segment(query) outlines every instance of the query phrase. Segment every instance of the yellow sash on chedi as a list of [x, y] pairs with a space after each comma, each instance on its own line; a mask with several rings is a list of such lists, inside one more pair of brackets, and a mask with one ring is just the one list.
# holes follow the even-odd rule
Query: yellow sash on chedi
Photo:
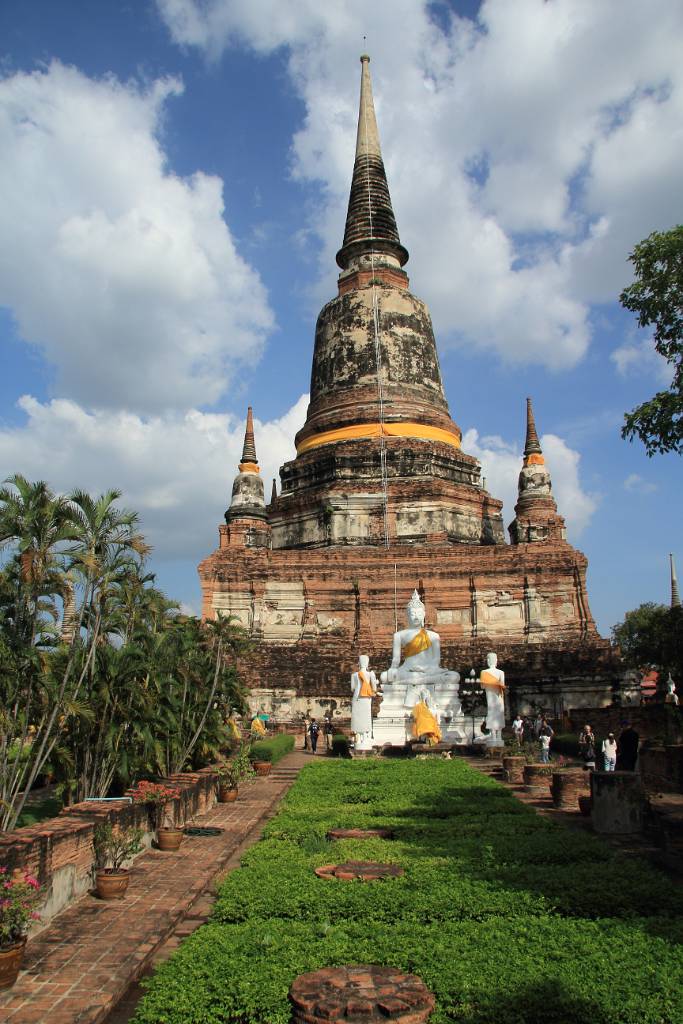
[[413, 735], [418, 739], [425, 735], [429, 741], [437, 743], [441, 741], [442, 735], [439, 726], [435, 717], [424, 702], [420, 701], [414, 706], [412, 714], [413, 720]]
[[401, 650], [402, 658], [405, 659], [426, 650], [432, 646], [432, 644], [426, 629], [422, 628], [418, 632], [409, 642], [402, 646]]
[[358, 675], [361, 682], [360, 690], [358, 696], [361, 697], [374, 697], [374, 692], [369, 679], [363, 671], [358, 671]]
[[496, 688], [501, 691], [505, 690], [505, 684], [500, 681], [500, 679], [488, 670], [482, 670], [480, 677], [480, 681], [484, 687]]

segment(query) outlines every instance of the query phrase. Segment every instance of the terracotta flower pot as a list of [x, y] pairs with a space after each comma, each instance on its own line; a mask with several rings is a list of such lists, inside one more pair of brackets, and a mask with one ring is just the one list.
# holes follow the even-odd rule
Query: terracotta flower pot
[[270, 774], [272, 767], [272, 763], [269, 761], [254, 761], [252, 766], [257, 776], [266, 776]]
[[0, 948], [0, 990], [9, 988], [16, 982], [22, 961], [26, 944], [26, 937], [7, 947]]
[[117, 870], [105, 869], [96, 871], [96, 890], [99, 897], [104, 900], [122, 899], [129, 885], [129, 871], [124, 869]]
[[230, 787], [222, 785], [219, 785], [218, 792], [218, 802], [223, 803], [234, 802], [238, 796], [238, 787]]
[[157, 831], [157, 846], [159, 850], [166, 851], [176, 851], [180, 846], [184, 835], [182, 829], [170, 828], [159, 828]]

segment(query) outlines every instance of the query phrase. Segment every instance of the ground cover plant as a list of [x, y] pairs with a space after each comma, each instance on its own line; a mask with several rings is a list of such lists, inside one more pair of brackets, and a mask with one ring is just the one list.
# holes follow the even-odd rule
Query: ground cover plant
[[[683, 900], [680, 890], [648, 864], [617, 854], [600, 839], [553, 824], [518, 802], [504, 787], [460, 761], [394, 761], [326, 761], [306, 767], [258, 844], [244, 856], [243, 865], [221, 884], [211, 923], [198, 930], [152, 978], [134, 1020], [138, 1024], [285, 1024], [291, 1019], [286, 993], [297, 974], [331, 964], [370, 962], [387, 964], [419, 974], [438, 997], [432, 1024], [561, 1024], [679, 1024], [683, 1019]], [[314, 867], [351, 858], [400, 863], [405, 876], [373, 884], [319, 880]], [[391, 827], [396, 838], [328, 841], [326, 832], [336, 826]]]

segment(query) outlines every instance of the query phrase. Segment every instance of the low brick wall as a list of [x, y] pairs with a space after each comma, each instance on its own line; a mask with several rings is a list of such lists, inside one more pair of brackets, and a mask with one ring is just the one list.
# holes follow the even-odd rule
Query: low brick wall
[[[46, 899], [40, 911], [43, 926], [68, 904], [92, 888], [94, 863], [93, 834], [96, 824], [107, 820], [119, 828], [136, 827], [143, 829], [145, 847], [151, 846], [153, 834], [148, 805], [132, 804], [124, 799], [109, 802], [87, 801], [65, 808], [58, 817], [7, 833], [0, 833], [0, 863], [10, 870], [18, 868], [35, 876], [44, 888]], [[195, 772], [185, 772], [172, 775], [166, 781], [180, 790], [180, 796], [167, 805], [167, 817], [180, 827], [213, 806], [216, 801], [216, 772], [212, 767]]]
[[571, 729], [577, 736], [584, 724], [590, 723], [595, 734], [600, 738], [604, 738], [610, 730], [618, 737], [621, 730], [623, 721], [630, 721], [639, 734], [642, 746], [644, 740], [659, 739], [661, 743], [683, 743], [683, 708], [660, 703], [637, 706], [613, 706], [596, 708], [572, 709], [570, 713]]
[[670, 792], [683, 792], [683, 744], [674, 744], [665, 746], [646, 746], [641, 749], [639, 756], [639, 770], [646, 788], [651, 791]]

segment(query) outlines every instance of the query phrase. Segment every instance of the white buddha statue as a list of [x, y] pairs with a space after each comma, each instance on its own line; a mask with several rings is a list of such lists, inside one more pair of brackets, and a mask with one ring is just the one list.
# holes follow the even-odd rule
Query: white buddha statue
[[352, 674], [351, 679], [352, 702], [351, 709], [351, 730], [356, 736], [355, 750], [372, 750], [372, 699], [377, 692], [378, 685], [375, 673], [369, 669], [369, 656], [360, 654], [359, 661], [359, 669]]
[[416, 589], [406, 607], [408, 627], [395, 633], [393, 639], [392, 660], [390, 668], [381, 674], [381, 680], [384, 685], [404, 689], [403, 706], [410, 709], [421, 700], [433, 711], [439, 708], [439, 691], [448, 692], [451, 704], [454, 696], [457, 706], [452, 709], [454, 714], [459, 714], [460, 708], [457, 695], [460, 678], [459, 673], [440, 667], [440, 634], [425, 628], [425, 607]]
[[487, 709], [486, 726], [490, 733], [486, 740], [490, 746], [503, 746], [502, 730], [505, 725], [505, 708], [504, 704], [505, 682], [504, 672], [497, 667], [497, 656], [493, 651], [486, 655], [487, 668], [481, 671], [479, 680], [485, 692], [487, 703]]

